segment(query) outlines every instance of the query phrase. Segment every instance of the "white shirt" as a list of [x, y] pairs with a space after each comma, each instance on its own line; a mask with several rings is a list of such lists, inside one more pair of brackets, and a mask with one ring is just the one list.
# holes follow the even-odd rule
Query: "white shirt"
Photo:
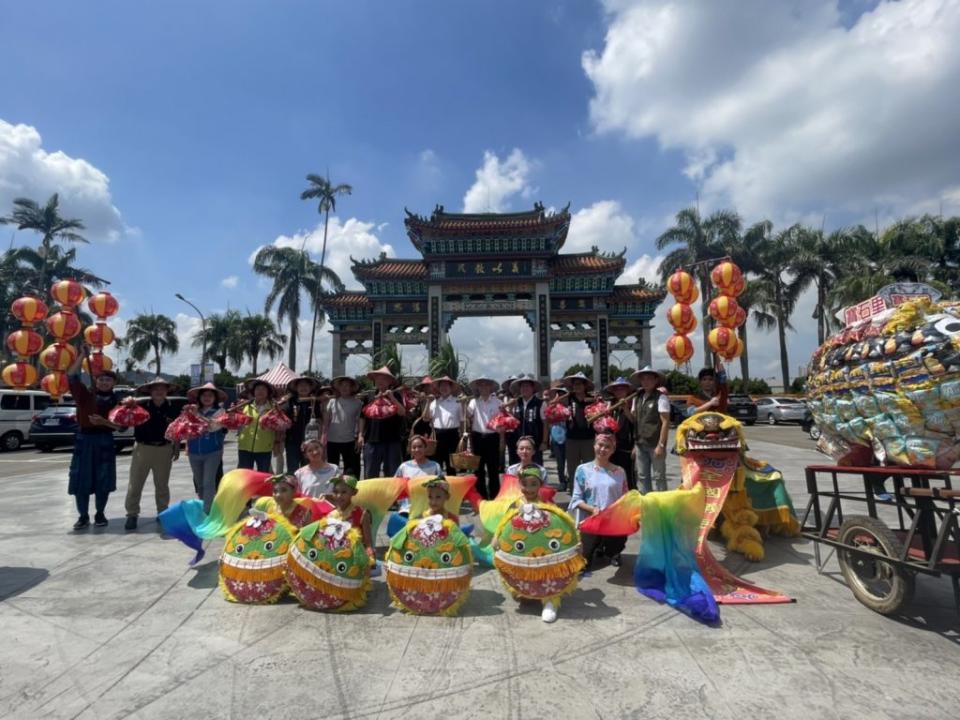
[[450, 429], [459, 429], [462, 419], [462, 407], [459, 401], [451, 395], [446, 398], [437, 398], [431, 401], [429, 406], [429, 410], [432, 421], [432, 427], [439, 430]]
[[315, 498], [332, 492], [333, 488], [330, 480], [339, 474], [340, 467], [331, 463], [327, 463], [316, 469], [312, 468], [308, 465], [299, 468], [295, 473], [301, 494]]
[[441, 474], [442, 470], [439, 464], [432, 460], [426, 459], [423, 465], [417, 464], [415, 460], [411, 459], [402, 463], [397, 469], [394, 476], [410, 479], [427, 476], [437, 476]]
[[491, 434], [495, 432], [489, 429], [487, 425], [489, 421], [497, 414], [501, 407], [501, 401], [495, 395], [490, 395], [486, 401], [478, 397], [470, 400], [467, 407], [468, 411], [468, 415], [472, 417], [472, 423], [471, 427], [472, 431], [485, 434]]

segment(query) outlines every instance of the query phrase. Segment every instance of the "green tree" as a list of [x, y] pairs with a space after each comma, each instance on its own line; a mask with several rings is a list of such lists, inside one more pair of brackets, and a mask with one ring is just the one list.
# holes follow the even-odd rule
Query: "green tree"
[[439, 377], [448, 376], [456, 381], [461, 381], [461, 358], [453, 346], [450, 340], [446, 339], [441, 345], [436, 356], [431, 359], [429, 365], [429, 374], [435, 379]]
[[127, 326], [125, 341], [128, 345], [130, 357], [139, 362], [144, 361], [152, 352], [155, 369], [157, 375], [161, 374], [161, 355], [176, 353], [179, 349], [179, 341], [175, 322], [164, 314], [150, 314], [140, 314], [131, 319]]
[[657, 250], [662, 250], [674, 245], [679, 246], [665, 256], [659, 268], [661, 276], [665, 281], [676, 269], [689, 268], [698, 282], [701, 300], [703, 344], [705, 363], [709, 364], [712, 353], [707, 338], [712, 325], [707, 312], [711, 293], [710, 273], [712, 269], [712, 261], [728, 254], [723, 246], [734, 243], [740, 231], [741, 221], [735, 212], [727, 210], [716, 211], [703, 220], [697, 207], [690, 207], [677, 212], [674, 225], [659, 236], [656, 241]]
[[13, 202], [14, 209], [9, 216], [0, 218], [0, 223], [15, 225], [20, 230], [31, 230], [41, 235], [40, 248], [36, 251], [41, 259], [39, 272], [36, 279], [37, 283], [32, 289], [39, 293], [45, 294], [50, 276], [47, 267], [52, 251], [57, 242], [87, 243], [87, 239], [75, 231], [84, 230], [85, 226], [79, 219], [65, 218], [60, 214], [58, 194], [54, 193], [43, 207], [30, 198], [16, 198]]
[[265, 300], [265, 312], [269, 313], [276, 303], [278, 324], [286, 320], [289, 326], [288, 363], [291, 369], [296, 370], [296, 347], [299, 336], [299, 323], [302, 312], [302, 296], [305, 292], [314, 310], [318, 312], [321, 283], [321, 277], [339, 291], [345, 288], [336, 273], [326, 267], [321, 274], [319, 265], [311, 261], [306, 251], [272, 245], [260, 249], [254, 260], [254, 272], [271, 279], [274, 283]]
[[314, 354], [315, 334], [318, 326], [322, 321], [322, 309], [321, 302], [322, 284], [324, 277], [329, 218], [330, 212], [336, 210], [336, 199], [340, 196], [352, 194], [352, 186], [344, 183], [334, 185], [328, 177], [323, 177], [312, 173], [305, 176], [310, 186], [301, 193], [301, 200], [318, 200], [318, 213], [324, 214], [324, 231], [322, 245], [319, 276], [321, 280], [316, 289], [313, 305], [314, 309], [314, 316], [311, 328], [310, 345], [308, 363], [308, 370], [312, 369], [312, 365]]
[[798, 282], [801, 292], [812, 286], [817, 296], [812, 318], [817, 322], [817, 332], [818, 344], [822, 344], [831, 330], [834, 323], [831, 319], [835, 308], [830, 301], [830, 288], [835, 286], [840, 276], [846, 233], [843, 228], [827, 234], [821, 229], [799, 228], [793, 250], [794, 255], [790, 264], [791, 270]]
[[228, 361], [236, 368], [242, 361], [246, 351], [241, 326], [244, 317], [236, 310], [227, 310], [226, 312], [213, 314], [206, 318], [206, 332], [202, 329], [193, 334], [192, 346], [198, 348], [203, 347], [205, 340], [207, 357], [213, 360], [219, 367], [221, 374], [226, 372]]
[[249, 314], [241, 319], [240, 332], [243, 345], [243, 352], [252, 364], [252, 376], [258, 375], [258, 362], [260, 355], [264, 354], [272, 360], [282, 355], [287, 337], [279, 332], [272, 319], [265, 315]]
[[693, 394], [699, 391], [699, 384], [696, 378], [674, 369], [665, 372], [666, 387], [671, 394]]
[[371, 367], [373, 369], [379, 368], [385, 366], [401, 381], [404, 377], [402, 361], [402, 355], [396, 342], [390, 342], [385, 344], [377, 354], [372, 358]]
[[585, 363], [577, 363], [567, 368], [563, 373], [563, 377], [574, 375], [578, 373], [583, 373], [586, 377], [591, 378], [593, 377], [593, 366]]

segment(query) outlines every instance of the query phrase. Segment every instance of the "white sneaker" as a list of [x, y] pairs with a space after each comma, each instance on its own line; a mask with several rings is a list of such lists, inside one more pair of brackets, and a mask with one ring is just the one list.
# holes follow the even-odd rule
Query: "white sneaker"
[[553, 601], [544, 601], [541, 617], [543, 621], [547, 623], [553, 623], [557, 618], [557, 611]]

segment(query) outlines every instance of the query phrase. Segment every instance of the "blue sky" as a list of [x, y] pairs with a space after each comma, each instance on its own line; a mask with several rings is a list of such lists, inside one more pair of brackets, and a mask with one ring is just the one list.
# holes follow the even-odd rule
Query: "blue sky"
[[[770, 1], [704, 3], [610, 0], [606, 4], [583, 2], [331, 2], [3, 3], [2, 67], [18, 69], [0, 81], [0, 212], [20, 193], [42, 198], [58, 188], [68, 211], [87, 220], [93, 245], [80, 251], [82, 262], [112, 280], [126, 317], [149, 309], [175, 316], [185, 334], [193, 328], [188, 309], [172, 297], [179, 290], [209, 312], [233, 306], [261, 311], [264, 288], [250, 272], [249, 257], [259, 246], [303, 233], [314, 247], [317, 209], [298, 199], [307, 172], [325, 172], [356, 189], [339, 204], [331, 265], [346, 270], [348, 254], [413, 254], [402, 228], [403, 206], [425, 214], [437, 203], [461, 211], [467, 192], [491, 209], [524, 209], [536, 200], [579, 213], [571, 233], [571, 248], [627, 249], [633, 276], [650, 274], [656, 261], [653, 240], [674, 213], [700, 193], [704, 209], [734, 205], [749, 219], [820, 219], [825, 213], [831, 226], [879, 213], [887, 217], [960, 197], [956, 158], [942, 155], [959, 103], [944, 97], [957, 78], [958, 52], [939, 38], [956, 26], [955, 4], [924, 0], [892, 4]], [[490, 325], [478, 320], [455, 324], [453, 337], [479, 358], [477, 368], [496, 372], [495, 356], [505, 351], [532, 365], [531, 336], [520, 321]], [[927, 101], [944, 117], [900, 142], [917, 167], [907, 167], [888, 139], [911, 116], [907, 104]], [[849, 80], [827, 80], [810, 58], [812, 50], [850, 62]], [[866, 122], [849, 94], [859, 87], [873, 103], [909, 81], [902, 108], [895, 100], [869, 108]], [[936, 61], [935, 69], [897, 54], [896, 41], [915, 46], [919, 38]], [[791, 342], [796, 367], [813, 348], [803, 322]], [[586, 358], [585, 348], [558, 346], [555, 367]], [[883, 26], [907, 17], [914, 27], [893, 41]], [[758, 346], [760, 363], [775, 367], [775, 353]], [[810, 160], [810, 147], [823, 148], [833, 159]], [[185, 348], [172, 363], [183, 366], [193, 354]], [[328, 368], [329, 347], [319, 359]]]

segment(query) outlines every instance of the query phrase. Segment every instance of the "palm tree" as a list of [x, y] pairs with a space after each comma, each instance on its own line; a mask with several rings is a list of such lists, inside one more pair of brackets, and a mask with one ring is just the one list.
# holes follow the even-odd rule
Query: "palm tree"
[[790, 275], [791, 264], [801, 229], [799, 223], [774, 234], [772, 223], [763, 221], [754, 225], [748, 232], [757, 234], [756, 244], [760, 267], [758, 273], [760, 281], [765, 284], [759, 310], [754, 312], [757, 317], [773, 317], [773, 322], [757, 322], [762, 328], [769, 329], [775, 325], [778, 336], [783, 387], [785, 391], [790, 385], [789, 361], [786, 340], [786, 331], [792, 328], [790, 321], [800, 294], [801, 283]]
[[726, 210], [716, 211], [703, 220], [698, 208], [690, 207], [677, 212], [675, 225], [664, 232], [656, 240], [656, 249], [661, 250], [675, 244], [680, 246], [666, 255], [660, 265], [660, 274], [665, 281], [676, 269], [693, 266], [692, 273], [698, 281], [701, 298], [703, 344], [705, 360], [711, 358], [711, 350], [707, 339], [711, 326], [707, 311], [710, 299], [710, 281], [711, 261], [727, 255], [724, 244], [733, 244], [740, 231], [741, 221], [735, 212]]
[[252, 375], [256, 376], [258, 372], [258, 359], [261, 354], [265, 354], [272, 360], [281, 355], [287, 338], [278, 331], [272, 319], [265, 315], [249, 314], [240, 320], [240, 332], [243, 354], [250, 359], [252, 366]]
[[799, 228], [790, 268], [802, 291], [813, 285], [816, 292], [816, 301], [812, 317], [817, 321], [817, 332], [818, 344], [822, 344], [831, 331], [832, 325], [831, 316], [836, 309], [830, 301], [829, 293], [831, 288], [835, 286], [840, 276], [846, 235], [846, 230], [838, 229], [825, 236], [823, 229]]
[[[311, 185], [301, 193], [301, 200], [319, 199], [318, 212], [324, 214], [324, 231], [320, 263], [320, 270], [321, 282], [324, 276], [329, 216], [330, 212], [336, 210], [336, 200], [338, 196], [352, 194], [352, 186], [345, 183], [333, 185], [328, 177], [323, 177], [311, 173], [305, 177]], [[314, 346], [316, 329], [321, 320], [320, 298], [321, 288], [318, 286], [314, 301], [314, 316], [311, 334], [308, 364], [308, 371], [312, 369], [312, 364], [314, 353]]]
[[161, 373], [161, 354], [176, 353], [179, 349], [179, 341], [175, 322], [170, 318], [161, 314], [138, 314], [128, 323], [125, 338], [129, 348], [129, 356], [139, 362], [144, 361], [152, 351], [157, 375]]
[[429, 367], [429, 373], [433, 378], [448, 376], [454, 380], [460, 380], [461, 364], [461, 358], [448, 338], [441, 345], [437, 355], [430, 360]]
[[398, 380], [402, 380], [403, 376], [402, 363], [402, 356], [398, 344], [394, 342], [388, 342], [372, 359], [371, 364], [372, 368], [388, 367]]
[[316, 314], [321, 296], [321, 278], [340, 292], [345, 287], [334, 271], [324, 267], [322, 273], [319, 266], [311, 260], [304, 250], [272, 245], [262, 248], [255, 256], [253, 268], [255, 273], [266, 276], [273, 281], [273, 285], [265, 300], [265, 312], [269, 313], [276, 302], [278, 323], [286, 319], [290, 327], [288, 353], [290, 369], [296, 370], [296, 346], [299, 335], [299, 320], [301, 316], [301, 293], [306, 292]]
[[[0, 223], [16, 225], [19, 230], [32, 230], [42, 235], [38, 252], [43, 259], [50, 257], [51, 251], [57, 241], [64, 241], [78, 243], [87, 243], [86, 238], [74, 231], [86, 229], [79, 219], [64, 218], [60, 215], [58, 194], [54, 193], [43, 207], [30, 198], [16, 198], [13, 202], [14, 208], [10, 216], [0, 218]], [[38, 292], [45, 292], [48, 278], [47, 266], [44, 261], [39, 272], [39, 284], [34, 289]]]
[[225, 373], [229, 360], [236, 368], [241, 363], [245, 352], [241, 327], [243, 317], [238, 310], [229, 310], [222, 314], [216, 313], [209, 316], [206, 321], [206, 333], [201, 329], [194, 334], [192, 340], [192, 347], [206, 347], [208, 356], [219, 366], [221, 374]]
[[24, 287], [40, 288], [39, 293], [44, 294], [48, 285], [63, 279], [73, 279], [89, 287], [99, 288], [109, 284], [108, 281], [96, 275], [90, 270], [76, 265], [76, 248], [65, 249], [53, 244], [45, 253], [42, 248], [38, 249], [23, 246], [11, 249], [8, 253], [12, 261], [19, 264], [18, 272], [19, 284]]

